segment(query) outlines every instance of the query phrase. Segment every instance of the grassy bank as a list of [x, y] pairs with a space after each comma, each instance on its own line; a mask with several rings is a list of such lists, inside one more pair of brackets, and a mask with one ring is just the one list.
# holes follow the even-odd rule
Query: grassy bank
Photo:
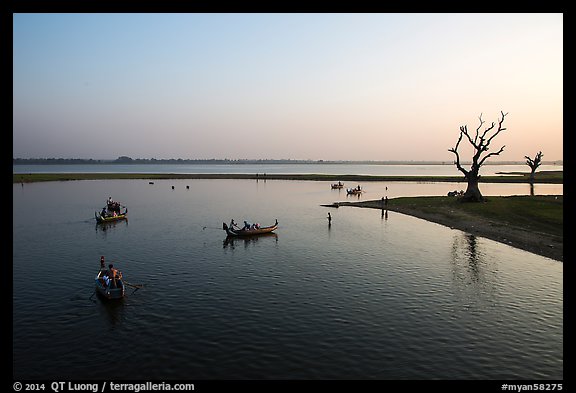
[[[321, 181], [335, 182], [340, 181], [360, 182], [375, 181], [401, 181], [434, 182], [464, 182], [463, 176], [386, 176], [364, 175], [340, 175], [316, 174], [207, 174], [151, 173], [147, 174], [141, 173], [34, 173], [30, 174], [13, 174], [13, 183], [25, 183], [47, 181], [94, 180], [113, 179], [213, 179], [290, 180]], [[480, 177], [482, 183], [528, 183], [528, 173]], [[563, 184], [563, 171], [544, 171], [537, 173], [536, 183], [544, 183]]]
[[[563, 196], [523, 196], [489, 197], [485, 203], [461, 203], [454, 197], [434, 196], [436, 197], [405, 197], [390, 199], [386, 209], [414, 216], [501, 242], [541, 255], [558, 260], [563, 260]], [[341, 202], [339, 206], [351, 206], [381, 209], [383, 205], [381, 200], [355, 202]]]

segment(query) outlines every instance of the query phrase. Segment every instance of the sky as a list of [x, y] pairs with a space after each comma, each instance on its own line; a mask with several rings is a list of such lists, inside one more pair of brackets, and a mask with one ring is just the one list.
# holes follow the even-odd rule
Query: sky
[[[118, 157], [205, 159], [422, 160], [454, 161], [455, 155], [447, 150], [455, 146], [462, 125], [474, 132], [483, 119], [482, 132], [505, 113], [504, 130], [492, 141], [490, 153], [505, 145], [503, 154], [489, 161], [522, 161], [542, 150], [545, 161], [563, 160], [563, 13], [291, 13], [185, 14], [123, 13], [13, 14], [13, 158], [77, 158], [114, 159]], [[471, 158], [470, 146], [461, 143], [461, 159]]]

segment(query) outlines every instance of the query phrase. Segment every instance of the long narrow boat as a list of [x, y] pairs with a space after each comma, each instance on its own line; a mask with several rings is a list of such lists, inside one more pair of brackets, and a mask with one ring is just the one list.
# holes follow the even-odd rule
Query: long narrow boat
[[363, 190], [356, 188], [349, 188], [345, 191], [347, 191], [347, 195], [360, 195], [363, 191]]
[[110, 285], [106, 284], [104, 277], [107, 273], [107, 269], [101, 268], [95, 278], [95, 287], [98, 294], [107, 299], [120, 299], [124, 297], [125, 293], [125, 286], [123, 281], [120, 277], [116, 279], [116, 288], [111, 288], [112, 283], [110, 281]]
[[104, 223], [127, 219], [128, 208], [127, 210], [127, 207], [124, 212], [116, 215], [107, 215], [103, 216], [100, 212], [95, 212], [95, 218], [98, 223]]
[[231, 228], [225, 223], [223, 223], [223, 228], [226, 232], [228, 236], [238, 236], [236, 237], [245, 236], [251, 236], [264, 234], [272, 232], [278, 228], [278, 221], [276, 220], [275, 224], [267, 227], [262, 227], [255, 229], [237, 229]]

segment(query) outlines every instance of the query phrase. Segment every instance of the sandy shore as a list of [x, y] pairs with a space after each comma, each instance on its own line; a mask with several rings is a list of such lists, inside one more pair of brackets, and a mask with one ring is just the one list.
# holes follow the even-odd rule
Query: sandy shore
[[[527, 230], [522, 228], [495, 222], [459, 211], [435, 213], [421, 210], [416, 207], [404, 206], [394, 206], [391, 199], [386, 210], [406, 214], [478, 236], [487, 238], [504, 244], [559, 261], [563, 261], [563, 238], [549, 234]], [[340, 202], [338, 206], [346, 206], [367, 208], [382, 209], [382, 200], [373, 200], [372, 201], [350, 202]]]

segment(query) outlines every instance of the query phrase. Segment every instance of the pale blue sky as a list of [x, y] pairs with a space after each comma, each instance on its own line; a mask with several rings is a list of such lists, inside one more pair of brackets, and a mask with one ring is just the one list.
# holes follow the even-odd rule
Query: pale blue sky
[[475, 130], [481, 112], [486, 123], [497, 122], [501, 111], [509, 113], [504, 124], [508, 129], [494, 140], [494, 149], [507, 145], [500, 160], [518, 160], [542, 150], [546, 160], [563, 160], [563, 14], [330, 14], [15, 14], [13, 32], [13, 156], [112, 159], [124, 154], [135, 158], [279, 158], [344, 160], [453, 160], [449, 149], [455, 145], [461, 124]]

